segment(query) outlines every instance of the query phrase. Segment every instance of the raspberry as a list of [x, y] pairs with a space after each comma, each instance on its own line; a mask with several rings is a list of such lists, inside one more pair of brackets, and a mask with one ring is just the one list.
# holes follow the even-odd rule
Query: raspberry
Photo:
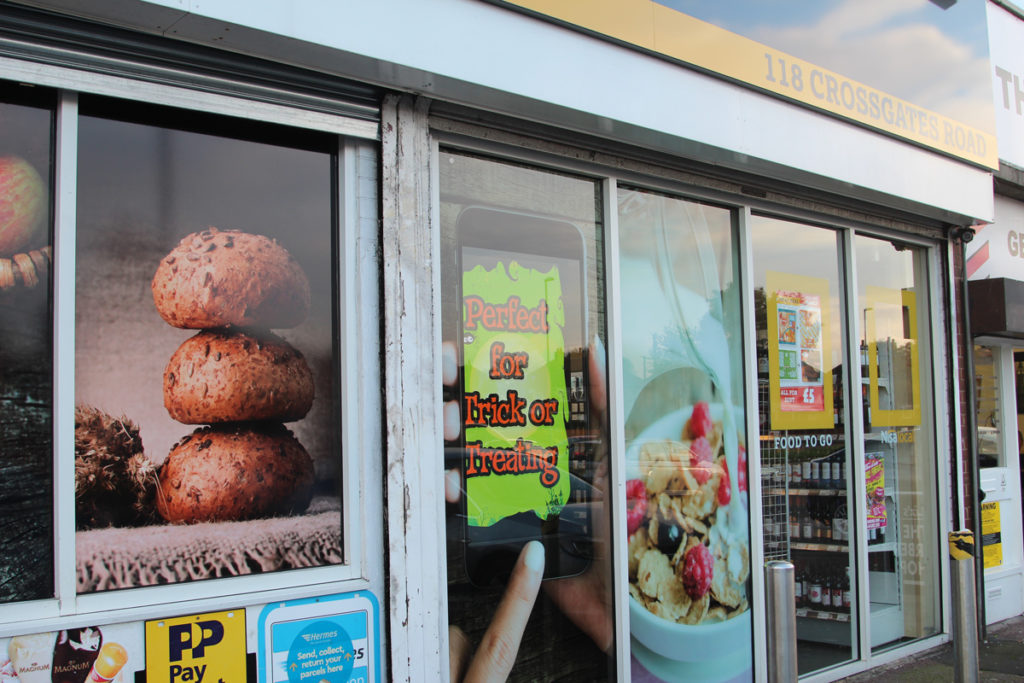
[[701, 543], [692, 547], [685, 552], [682, 565], [682, 579], [685, 590], [690, 597], [695, 600], [699, 599], [709, 591], [712, 581], [714, 565], [714, 561], [708, 548]]
[[729, 504], [731, 500], [731, 492], [729, 475], [728, 470], [723, 462], [723, 471], [722, 476], [717, 493], [717, 501], [720, 506], [725, 506]]
[[739, 470], [737, 477], [738, 490], [742, 492], [747, 492], [747, 460], [745, 448], [743, 446], [739, 446], [738, 468]]
[[690, 446], [690, 466], [692, 475], [699, 485], [705, 484], [710, 478], [712, 473], [710, 468], [712, 463], [712, 449], [706, 437], [702, 436], [695, 439]]
[[643, 481], [639, 479], [632, 479], [627, 481], [626, 485], [627, 505], [626, 517], [628, 533], [631, 536], [642, 524], [646, 513], [647, 505], [646, 487]]
[[712, 433], [713, 427], [708, 403], [703, 401], [695, 403], [688, 425], [688, 431], [690, 439], [696, 439], [700, 437], [705, 437]]

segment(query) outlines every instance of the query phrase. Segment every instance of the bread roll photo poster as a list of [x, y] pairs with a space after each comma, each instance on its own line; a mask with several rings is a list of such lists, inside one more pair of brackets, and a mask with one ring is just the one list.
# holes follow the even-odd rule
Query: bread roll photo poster
[[[292, 140], [278, 130], [255, 128], [244, 139], [225, 136], [219, 121], [196, 117], [193, 130], [173, 129], [85, 108], [81, 129], [76, 276], [75, 376], [76, 512], [79, 591], [89, 592], [338, 563], [341, 559], [339, 474], [341, 461], [339, 413], [340, 365], [337, 355], [336, 212], [331, 198], [332, 152], [329, 137]], [[296, 534], [304, 540], [283, 552], [276, 540]]]

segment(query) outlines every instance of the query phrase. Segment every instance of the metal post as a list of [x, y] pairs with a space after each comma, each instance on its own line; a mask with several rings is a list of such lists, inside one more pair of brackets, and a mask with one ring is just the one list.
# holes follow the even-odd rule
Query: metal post
[[797, 639], [796, 626], [794, 575], [794, 565], [787, 561], [769, 561], [765, 567], [766, 577], [767, 647], [768, 683], [796, 683], [798, 676], [796, 643]]
[[954, 663], [954, 679], [956, 683], [976, 683], [979, 679], [978, 630], [975, 585], [974, 537], [971, 531], [949, 532], [949, 542], [952, 612], [952, 628]]

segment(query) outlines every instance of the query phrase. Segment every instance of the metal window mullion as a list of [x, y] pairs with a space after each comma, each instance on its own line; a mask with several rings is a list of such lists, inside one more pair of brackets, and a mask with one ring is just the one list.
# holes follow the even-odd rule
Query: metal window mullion
[[[338, 316], [343, 330], [359, 330], [355, 315], [356, 308], [354, 299], [357, 289], [357, 270], [355, 266], [355, 250], [349, 242], [354, 231], [357, 207], [355, 182], [356, 174], [355, 154], [343, 138], [338, 137], [335, 196], [337, 204], [334, 230], [338, 244], [340, 267], [336, 275], [340, 295]], [[349, 522], [358, 519], [359, 484], [362, 480], [361, 471], [362, 458], [346, 458], [341, 456], [343, 495], [342, 552], [345, 563], [362, 568], [361, 575], [367, 577], [366, 571], [361, 565], [361, 549], [364, 530], [362, 521], [354, 524]], [[359, 432], [357, 415], [354, 411], [357, 391], [358, 363], [354, 356], [356, 347], [346, 335], [340, 335], [339, 348], [342, 391], [340, 397], [342, 437], [342, 453], [358, 453]]]
[[75, 536], [74, 429], [75, 298], [78, 117], [78, 98], [75, 92], [61, 91], [56, 118], [56, 131], [53, 275], [53, 350], [54, 361], [53, 404], [53, 498], [55, 527], [54, 552], [55, 594], [59, 601], [59, 612], [65, 615], [74, 613], [77, 608], [76, 587]]
[[852, 485], [853, 491], [848, 504], [848, 519], [855, 521], [850, 526], [854, 533], [853, 554], [852, 558], [856, 580], [856, 612], [859, 654], [860, 661], [869, 661], [871, 657], [870, 624], [870, 600], [867, 543], [867, 523], [863, 492], [866, 486], [864, 467], [864, 412], [861, 397], [861, 381], [859, 343], [862, 332], [857, 312], [858, 286], [854, 246], [854, 232], [850, 228], [839, 231], [842, 258], [840, 277], [846, 284], [841, 301], [845, 311], [846, 334], [842, 336], [845, 352], [843, 357], [846, 365], [849, 369], [845, 400], [847, 405], [846, 416], [849, 462], [847, 475], [848, 487]]
[[[962, 427], [960, 366], [959, 354], [955, 351], [959, 348], [959, 334], [956, 322], [960, 316], [957, 301], [956, 273], [954, 267], [954, 249], [958, 248], [950, 241], [946, 243], [945, 260], [948, 265], [946, 283], [948, 295], [946, 302], [950, 324], [943, 337], [949, 351], [950, 361], [952, 409], [953, 444], [965, 443]], [[953, 461], [950, 457], [950, 466], [957, 468], [954, 480], [957, 486], [956, 497], [951, 503], [956, 509], [950, 509], [958, 523], [956, 530], [965, 528], [966, 512], [965, 503], [966, 497], [965, 479], [960, 460]], [[964, 347], [967, 353], [973, 353], [973, 344], [971, 340], [964, 340]], [[944, 619], [944, 631], [949, 632], [950, 624]], [[948, 610], [944, 610], [944, 615], [948, 615]], [[974, 387], [969, 381], [967, 386]]]
[[[952, 529], [951, 506], [943, 503], [952, 497], [949, 474], [951, 466], [958, 467], [960, 462], [953, 462], [953, 451], [950, 446], [947, 428], [940, 436], [940, 425], [949, 425], [951, 420], [955, 420], [954, 430], [959, 434], [959, 393], [952, 394], [947, 374], [950, 368], [957, 367], [955, 345], [949, 346], [943, 328], [943, 307], [940, 295], [941, 287], [942, 261], [939, 248], [933, 245], [923, 251], [926, 270], [924, 281], [927, 287], [929, 323], [927, 337], [920, 333], [918, 342], [921, 348], [928, 342], [928, 351], [931, 361], [933, 408], [931, 431], [937, 461], [932, 463], [936, 469], [935, 491], [937, 498], [933, 505], [939, 516], [937, 532], [935, 561], [939, 567], [935, 577], [939, 584], [940, 613], [939, 625], [942, 632], [948, 632], [951, 610], [947, 556], [947, 531]], [[965, 353], [974, 353], [969, 339], [965, 346]], [[926, 399], [922, 392], [922, 407]], [[954, 409], [950, 411], [951, 396]], [[948, 270], [952, 274], [952, 260]], [[951, 317], [956, 309], [950, 308]], [[959, 386], [954, 378], [954, 388]], [[952, 363], [946, 359], [952, 355]]]
[[[429, 214], [432, 252], [440, 257], [441, 251], [441, 186], [439, 174], [440, 164], [440, 142], [432, 134], [429, 138], [430, 160], [430, 169], [429, 176], [431, 204]], [[441, 681], [451, 681], [450, 658], [444, 655], [450, 652], [449, 623], [448, 562], [440, 562], [438, 578], [440, 584], [437, 588], [438, 600], [437, 628], [439, 632]], [[437, 266], [433, 271], [432, 288], [435, 293], [434, 302], [437, 313], [435, 325], [436, 334], [434, 339], [443, 343], [443, 318], [440, 313], [443, 307], [443, 297], [441, 268]], [[446, 513], [442, 513], [438, 521], [437, 534], [441, 547], [447, 547]], [[438, 377], [442, 377], [443, 350], [435, 355], [435, 371]], [[441, 432], [443, 444], [443, 399], [442, 397]], [[442, 457], [442, 468], [447, 466]]]
[[622, 540], [628, 537], [624, 512], [626, 508], [626, 474], [621, 326], [621, 292], [618, 211], [618, 186], [616, 178], [606, 178], [602, 184], [605, 199], [603, 209], [604, 223], [607, 323], [607, 397], [611, 449], [610, 492], [611, 517], [612, 583], [614, 611], [613, 615], [616, 657], [616, 681], [630, 681], [630, 632], [628, 606], [628, 546]]
[[[737, 211], [737, 245], [739, 252], [739, 276], [743, 298], [741, 303], [745, 400], [747, 457], [748, 469], [748, 496], [750, 515], [750, 559], [752, 587], [751, 607], [755, 615], [759, 613], [755, 608], [766, 604], [765, 577], [761, 570], [765, 565], [763, 507], [761, 483], [761, 456], [759, 410], [758, 400], [759, 390], [756, 363], [756, 317], [753, 278], [752, 212], [750, 206], [744, 206]], [[767, 636], [765, 620], [754, 617], [753, 621], [753, 642], [754, 680], [760, 681], [767, 680]]]

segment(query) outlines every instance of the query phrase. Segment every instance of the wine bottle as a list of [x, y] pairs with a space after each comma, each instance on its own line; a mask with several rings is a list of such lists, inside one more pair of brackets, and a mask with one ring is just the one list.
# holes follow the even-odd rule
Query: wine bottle
[[822, 586], [820, 573], [820, 569], [816, 567], [812, 570], [812, 576], [809, 587], [810, 605], [810, 609], [820, 610], [822, 606]]

